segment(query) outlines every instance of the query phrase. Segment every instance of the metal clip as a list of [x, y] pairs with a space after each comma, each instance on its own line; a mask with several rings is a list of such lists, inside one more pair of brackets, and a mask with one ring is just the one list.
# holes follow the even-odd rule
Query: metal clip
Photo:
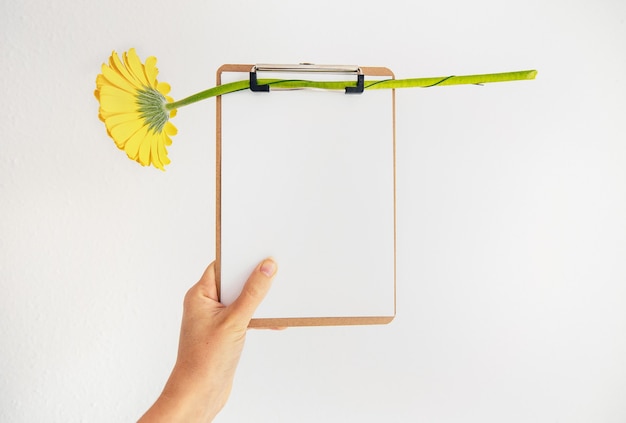
[[258, 85], [257, 72], [278, 72], [301, 73], [314, 73], [337, 74], [348, 74], [357, 76], [357, 85], [345, 87], [345, 94], [361, 94], [364, 90], [364, 74], [358, 66], [346, 65], [317, 65], [310, 63], [301, 63], [296, 65], [274, 64], [258, 64], [253, 66], [250, 72], [250, 90], [256, 92], [270, 92], [270, 87], [266, 84]]

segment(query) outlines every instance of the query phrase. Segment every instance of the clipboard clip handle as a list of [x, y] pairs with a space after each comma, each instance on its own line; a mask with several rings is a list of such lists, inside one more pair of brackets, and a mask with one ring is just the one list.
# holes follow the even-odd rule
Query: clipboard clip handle
[[317, 65], [309, 63], [301, 63], [296, 65], [264, 64], [258, 64], [253, 66], [249, 73], [250, 83], [250, 90], [254, 92], [269, 92], [271, 87], [267, 84], [258, 84], [257, 72], [275, 72], [304, 73], [346, 74], [357, 75], [357, 82], [356, 86], [349, 86], [345, 87], [345, 94], [360, 94], [364, 92], [364, 75], [360, 67], [349, 65]]

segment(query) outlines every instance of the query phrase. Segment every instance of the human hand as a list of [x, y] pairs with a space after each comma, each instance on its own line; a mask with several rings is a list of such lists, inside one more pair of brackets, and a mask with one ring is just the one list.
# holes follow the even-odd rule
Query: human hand
[[228, 307], [218, 302], [214, 262], [209, 265], [198, 283], [189, 289], [185, 297], [177, 361], [161, 395], [139, 422], [210, 422], [226, 403], [231, 390], [235, 372], [244, 344], [247, 327], [255, 311], [269, 290], [277, 267], [273, 259], [266, 259], [256, 267], [250, 276], [238, 298]]

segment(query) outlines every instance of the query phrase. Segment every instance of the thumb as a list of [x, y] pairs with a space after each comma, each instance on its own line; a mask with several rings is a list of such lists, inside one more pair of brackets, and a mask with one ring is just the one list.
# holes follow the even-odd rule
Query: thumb
[[239, 296], [228, 308], [233, 317], [244, 326], [247, 327], [251, 318], [271, 287], [271, 283], [277, 270], [277, 265], [273, 259], [269, 258], [261, 262], [250, 275]]

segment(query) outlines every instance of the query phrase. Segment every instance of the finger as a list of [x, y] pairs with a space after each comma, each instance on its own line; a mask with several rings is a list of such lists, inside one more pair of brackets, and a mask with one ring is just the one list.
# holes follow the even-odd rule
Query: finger
[[218, 301], [218, 297], [217, 290], [215, 272], [215, 262], [212, 262], [205, 270], [202, 276], [196, 285], [196, 286], [204, 296], [208, 297], [213, 300]]
[[257, 266], [248, 279], [240, 295], [228, 308], [232, 316], [236, 318], [238, 322], [246, 327], [261, 302], [265, 297], [271, 286], [272, 280], [277, 270], [277, 266], [273, 259], [268, 258]]

